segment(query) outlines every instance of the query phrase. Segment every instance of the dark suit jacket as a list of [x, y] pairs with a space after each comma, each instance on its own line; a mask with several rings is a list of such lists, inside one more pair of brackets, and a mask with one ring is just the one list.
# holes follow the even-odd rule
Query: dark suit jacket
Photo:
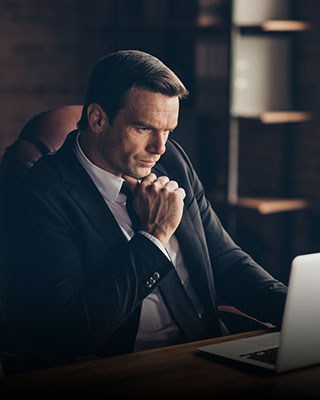
[[[19, 342], [58, 349], [64, 355], [93, 353], [102, 356], [132, 351], [139, 321], [142, 301], [158, 285], [168, 285], [165, 301], [186, 336], [186, 341], [221, 335], [221, 326], [216, 309], [216, 292], [231, 303], [259, 319], [280, 324], [285, 298], [286, 288], [266, 272], [235, 244], [226, 232], [205, 196], [203, 188], [187, 156], [178, 144], [169, 139], [166, 152], [153, 170], [158, 175], [166, 174], [186, 190], [186, 196], [183, 217], [176, 234], [186, 261], [192, 283], [204, 307], [204, 315], [200, 320], [183, 290], [170, 289], [169, 277], [175, 273], [172, 265], [159, 249], [140, 233], [127, 242], [104, 200], [73, 152], [75, 133], [71, 133], [63, 146], [56, 154], [43, 157], [6, 196], [7, 244], [7, 264], [11, 282], [9, 303], [15, 312], [15, 328]], [[151, 287], [147, 284], [157, 271], [161, 278]]]

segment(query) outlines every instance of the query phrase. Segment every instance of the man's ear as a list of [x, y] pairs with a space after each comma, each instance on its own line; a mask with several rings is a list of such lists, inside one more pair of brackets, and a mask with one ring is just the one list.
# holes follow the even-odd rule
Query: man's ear
[[87, 108], [87, 117], [90, 128], [94, 133], [101, 133], [108, 122], [108, 118], [106, 114], [100, 105], [96, 103], [91, 103]]

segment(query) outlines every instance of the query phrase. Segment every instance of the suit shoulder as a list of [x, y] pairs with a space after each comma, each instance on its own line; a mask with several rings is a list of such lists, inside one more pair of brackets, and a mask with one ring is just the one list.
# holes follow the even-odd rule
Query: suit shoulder
[[12, 189], [15, 191], [45, 191], [49, 188], [53, 186], [56, 182], [60, 180], [57, 168], [56, 168], [54, 159], [54, 155], [46, 155], [41, 158], [12, 185]]
[[162, 156], [161, 160], [166, 164], [167, 164], [171, 165], [175, 163], [177, 164], [181, 164], [185, 167], [183, 168], [188, 168], [193, 169], [192, 163], [191, 162], [187, 154], [181, 145], [177, 142], [175, 140], [169, 139], [166, 145], [166, 151], [164, 155]]

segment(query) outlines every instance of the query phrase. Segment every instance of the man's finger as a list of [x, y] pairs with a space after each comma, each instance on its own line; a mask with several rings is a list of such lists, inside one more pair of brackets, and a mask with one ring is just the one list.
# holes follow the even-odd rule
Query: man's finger
[[162, 183], [160, 184], [165, 185], [169, 182], [169, 178], [166, 176], [161, 176], [157, 178], [156, 181], [157, 182]]
[[181, 188], [176, 189], [176, 190], [180, 195], [183, 200], [186, 196], [186, 193], [184, 189], [180, 187]]
[[146, 182], [150, 183], [154, 182], [157, 178], [157, 177], [154, 173], [150, 173], [150, 174], [143, 178], [142, 182]]
[[167, 182], [165, 186], [170, 190], [174, 191], [178, 189], [179, 187], [178, 183], [176, 181], [172, 180], [172, 181]]

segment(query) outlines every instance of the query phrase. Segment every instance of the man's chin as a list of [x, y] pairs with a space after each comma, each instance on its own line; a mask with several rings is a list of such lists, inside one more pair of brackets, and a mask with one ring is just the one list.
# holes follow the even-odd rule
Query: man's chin
[[151, 173], [151, 168], [139, 168], [139, 169], [135, 171], [132, 171], [129, 173], [126, 174], [138, 180], [145, 178], [145, 177]]

